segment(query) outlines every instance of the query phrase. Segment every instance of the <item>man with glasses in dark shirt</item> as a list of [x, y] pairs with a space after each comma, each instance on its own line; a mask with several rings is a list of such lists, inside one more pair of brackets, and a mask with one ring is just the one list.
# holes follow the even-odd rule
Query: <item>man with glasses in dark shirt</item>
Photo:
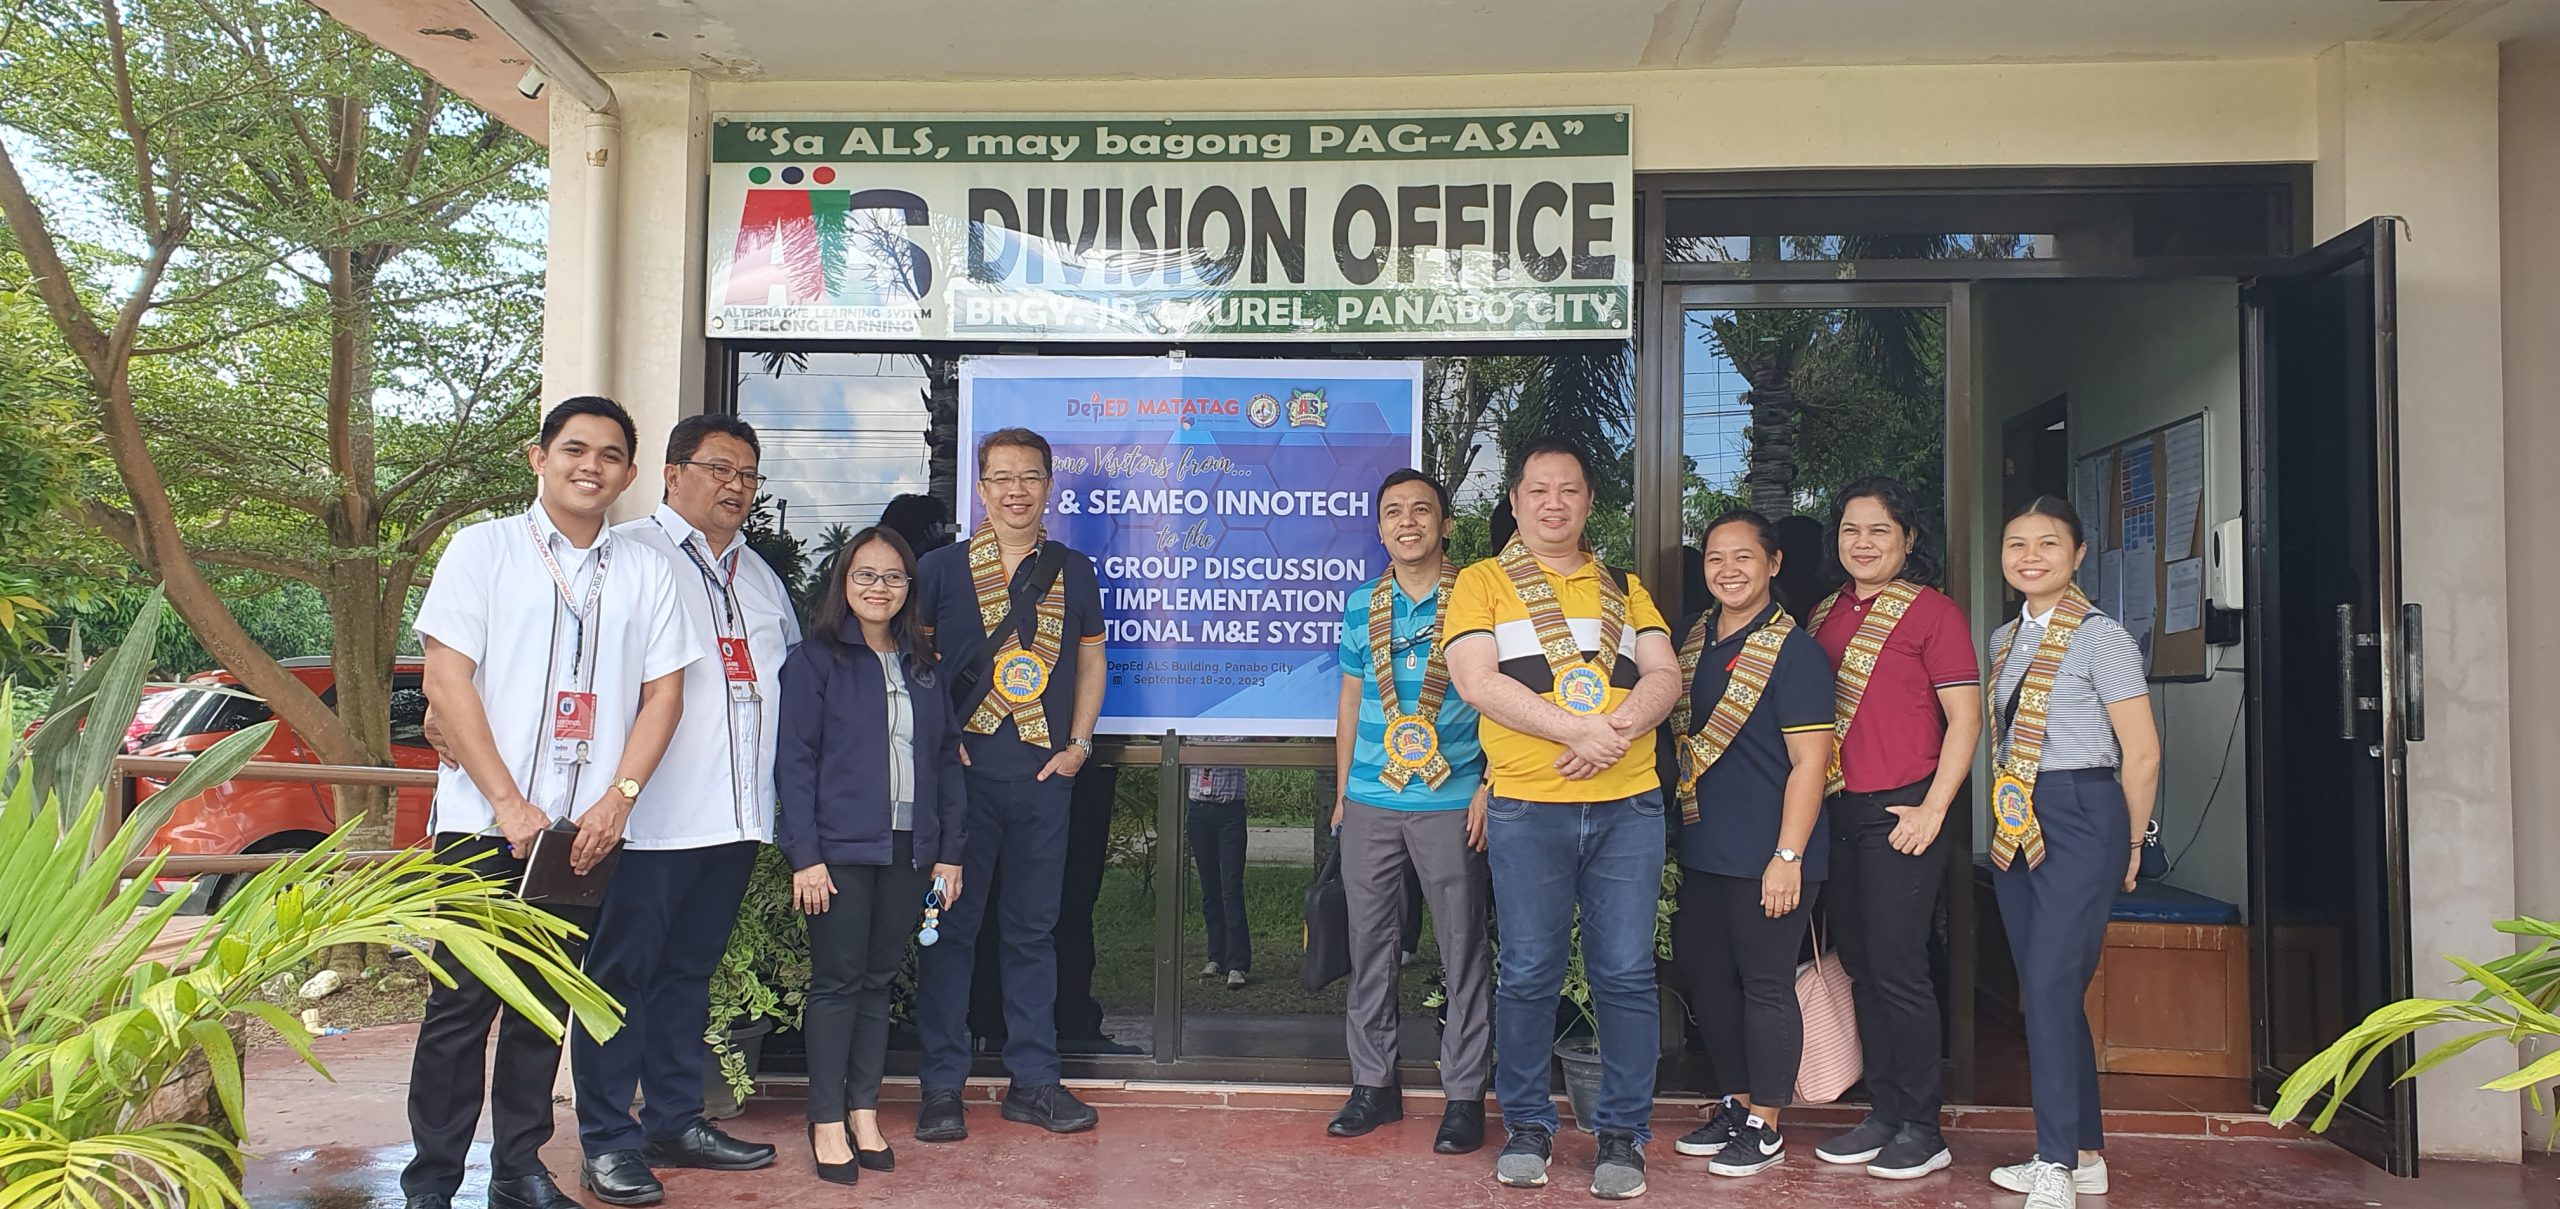
[[971, 808], [964, 868], [1000, 886], [994, 895], [965, 895], [942, 915], [940, 942], [921, 951], [916, 1018], [921, 1042], [919, 1141], [948, 1143], [968, 1136], [960, 1092], [969, 1072], [968, 1007], [981, 926], [991, 922], [1004, 973], [1005, 1064], [1012, 1078], [1002, 1116], [1064, 1134], [1092, 1128], [1097, 1114], [1062, 1087], [1055, 1015], [1058, 925], [1073, 783], [1089, 756], [1105, 689], [1104, 623], [1092, 559], [1047, 537], [1043, 521], [1053, 485], [1049, 442], [1029, 429], [1007, 428], [988, 434], [977, 447], [978, 491], [985, 516], [967, 542], [942, 548], [919, 560], [921, 602], [965, 721], [962, 749]]

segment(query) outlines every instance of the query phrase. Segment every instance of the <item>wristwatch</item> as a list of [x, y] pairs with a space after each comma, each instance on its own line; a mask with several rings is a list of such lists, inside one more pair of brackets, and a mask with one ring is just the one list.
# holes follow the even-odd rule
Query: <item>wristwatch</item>
[[611, 787], [624, 795], [627, 800], [636, 801], [642, 787], [638, 780], [624, 776], [612, 782]]
[[1094, 743], [1090, 738], [1082, 737], [1071, 738], [1071, 744], [1078, 749], [1088, 758], [1094, 753]]
[[1775, 850], [1775, 855], [1780, 861], [1791, 864], [1799, 863], [1802, 859], [1802, 854], [1793, 849], [1785, 847], [1780, 847]]

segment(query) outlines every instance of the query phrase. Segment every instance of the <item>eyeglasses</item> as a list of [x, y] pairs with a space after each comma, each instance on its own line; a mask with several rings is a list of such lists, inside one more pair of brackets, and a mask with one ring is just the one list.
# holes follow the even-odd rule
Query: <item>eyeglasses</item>
[[686, 460], [673, 463], [678, 466], [691, 466], [703, 469], [723, 485], [744, 481], [751, 487], [760, 487], [770, 481], [770, 477], [753, 471], [719, 462]]
[[1000, 493], [1007, 491], [1018, 485], [1036, 491], [1049, 481], [1050, 476], [1044, 473], [1029, 473], [1020, 475], [981, 476], [979, 482]]
[[851, 571], [848, 575], [849, 582], [858, 587], [886, 586], [894, 589], [908, 586], [911, 577], [904, 571], [879, 571], [866, 568]]

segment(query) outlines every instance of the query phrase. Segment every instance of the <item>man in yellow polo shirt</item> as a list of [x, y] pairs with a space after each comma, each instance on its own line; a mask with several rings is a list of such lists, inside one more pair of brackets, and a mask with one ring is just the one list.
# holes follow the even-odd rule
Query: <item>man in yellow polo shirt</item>
[[1544, 1186], [1558, 1120], [1550, 1095], [1548, 1060], [1577, 911], [1604, 1070], [1593, 1126], [1599, 1148], [1590, 1191], [1604, 1200], [1642, 1195], [1659, 1028], [1654, 959], [1655, 920], [1666, 834], [1652, 738], [1680, 691], [1677, 657], [1664, 619], [1636, 576], [1598, 563], [1583, 547], [1593, 487], [1586, 457], [1567, 442], [1542, 440], [1527, 446], [1509, 492], [1519, 532], [1497, 557], [1466, 568], [1453, 589], [1446, 628], [1452, 684], [1482, 715], [1479, 731], [1494, 792], [1488, 811], [1488, 857], [1502, 936], [1495, 1013], [1495, 1091], [1509, 1137], [1496, 1165], [1499, 1182], [1516, 1187]]

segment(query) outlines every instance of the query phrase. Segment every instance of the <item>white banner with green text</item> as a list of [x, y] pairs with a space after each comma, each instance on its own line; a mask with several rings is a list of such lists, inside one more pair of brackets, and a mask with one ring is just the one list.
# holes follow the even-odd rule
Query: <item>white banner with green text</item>
[[729, 114], [714, 121], [707, 258], [707, 333], [727, 339], [1257, 340], [1624, 339], [1631, 334], [1634, 208], [1627, 109], [1338, 115], [848, 118], [842, 115]]

